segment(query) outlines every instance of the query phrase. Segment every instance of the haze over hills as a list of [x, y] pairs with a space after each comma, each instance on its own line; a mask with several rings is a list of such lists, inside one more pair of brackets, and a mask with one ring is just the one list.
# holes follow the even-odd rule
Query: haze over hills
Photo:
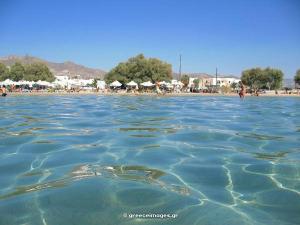
[[[215, 75], [211, 75], [206, 73], [182, 73], [182, 75], [186, 74], [187, 75], [190, 77], [197, 78], [211, 78], [215, 77]], [[221, 78], [228, 77], [235, 78], [239, 79], [241, 77], [234, 75], [228, 75], [218, 74], [219, 79], [220, 78], [223, 77]], [[173, 72], [173, 78], [175, 79], [179, 79], [179, 73], [177, 73]]]
[[[77, 77], [83, 79], [92, 79], [96, 78], [103, 79], [106, 73], [104, 70], [86, 67], [82, 65], [74, 63], [75, 62], [67, 61], [62, 63], [52, 62], [36, 57], [26, 55], [26, 56], [9, 55], [11, 56], [0, 57], [0, 63], [4, 63], [7, 66], [12, 66], [15, 62], [19, 62], [23, 64], [28, 64], [32, 63], [37, 62], [45, 63], [50, 69], [54, 75], [66, 75], [72, 78]], [[216, 76], [205, 73], [184, 73], [183, 71], [182, 75], [185, 74], [191, 77], [196, 78], [211, 78]], [[283, 81], [283, 87], [295, 88], [295, 84], [294, 79], [289, 78], [285, 78]], [[218, 74], [218, 78], [225, 77], [229, 77], [240, 78], [240, 76], [232, 75], [228, 75]], [[173, 78], [179, 80], [179, 73], [173, 71]]]
[[67, 61], [62, 63], [52, 62], [39, 58], [31, 56], [22, 56], [10, 55], [12, 56], [2, 57], [0, 58], [0, 62], [6, 64], [4, 65], [10, 66], [14, 64], [15, 62], [19, 62], [23, 64], [29, 64], [37, 62], [45, 63], [49, 68], [54, 75], [67, 75], [71, 78], [78, 77], [82, 79], [98, 78], [103, 79], [106, 72], [104, 70], [85, 67], [85, 66], [77, 64], [73, 62]]
[[[0, 62], [6, 64], [4, 65], [10, 66], [17, 62], [24, 64], [28, 64], [32, 63], [37, 62], [45, 63], [50, 69], [54, 75], [67, 75], [71, 78], [78, 77], [82, 79], [89, 79], [96, 78], [103, 79], [106, 73], [104, 70], [86, 67], [82, 65], [69, 61], [63, 62], [62, 63], [52, 62], [36, 57], [26, 55], [26, 56], [9, 55], [11, 56], [0, 57]], [[206, 73], [183, 73], [181, 74], [186, 74], [191, 77], [198, 78], [206, 78], [215, 77], [215, 75], [211, 75]], [[231, 75], [225, 75], [219, 74], [218, 77], [232, 77], [239, 78], [239, 76]], [[173, 79], [179, 79], [179, 73], [173, 72]]]

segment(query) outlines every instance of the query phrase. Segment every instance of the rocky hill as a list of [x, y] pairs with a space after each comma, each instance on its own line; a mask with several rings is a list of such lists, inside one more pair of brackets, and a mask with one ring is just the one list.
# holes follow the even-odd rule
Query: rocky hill
[[[20, 56], [13, 55], [5, 57], [0, 57], [0, 62], [6, 64], [4, 65], [10, 66], [14, 64], [16, 62], [20, 62], [23, 64], [28, 64], [36, 62], [41, 62], [46, 64], [50, 69], [53, 73], [55, 75], [66, 75], [70, 77], [71, 78], [78, 77], [84, 79], [96, 78], [103, 79], [106, 72], [104, 70], [85, 67], [85, 66], [69, 61], [63, 62], [62, 63], [52, 62], [39, 58], [31, 56]], [[191, 77], [198, 78], [206, 78], [215, 77], [215, 75], [211, 75], [206, 73], [184, 73], [182, 74], [186, 74]], [[173, 78], [175, 79], [179, 79], [179, 73], [173, 73]], [[221, 75], [220, 73], [219, 77], [234, 77], [238, 78], [238, 76], [231, 76]]]
[[32, 63], [37, 62], [45, 63], [50, 69], [52, 71], [54, 75], [67, 75], [71, 78], [78, 77], [83, 79], [98, 78], [104, 78], [104, 76], [106, 72], [100, 69], [95, 69], [86, 67], [69, 61], [61, 63], [47, 61], [36, 57], [30, 56], [20, 56], [10, 55], [12, 56], [2, 57], [0, 58], [0, 62], [6, 64], [4, 65], [10, 66], [14, 64], [16, 62], [20, 62], [23, 64], [28, 64]]

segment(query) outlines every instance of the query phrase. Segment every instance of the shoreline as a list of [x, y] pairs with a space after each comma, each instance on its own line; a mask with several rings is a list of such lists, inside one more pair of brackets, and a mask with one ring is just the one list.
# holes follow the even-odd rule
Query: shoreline
[[[107, 92], [109, 93], [97, 92], [21, 92], [23, 93], [17, 92], [9, 92], [6, 97], [10, 97], [10, 96], [14, 97], [23, 96], [82, 96], [86, 95], [105, 96], [137, 96], [135, 97], [142, 96], [147, 96], [168, 97], [221, 97], [239, 97], [239, 95], [234, 93], [223, 94], [215, 93], [168, 93], [164, 94], [148, 93], [137, 93], [139, 94], [131, 93], [115, 93]], [[296, 97], [300, 97], [300, 94], [262, 94], [258, 96], [252, 96], [248, 94], [244, 97]]]

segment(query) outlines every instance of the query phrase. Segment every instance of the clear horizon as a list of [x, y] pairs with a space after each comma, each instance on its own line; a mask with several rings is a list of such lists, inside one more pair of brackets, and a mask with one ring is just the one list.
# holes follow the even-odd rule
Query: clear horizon
[[221, 74], [240, 76], [242, 70], [254, 67], [272, 67], [282, 69], [286, 78], [292, 78], [300, 67], [300, 2], [295, 0], [240, 1], [236, 0], [226, 1], [173, 1], [169, 0], [141, 1], [134, 0], [128, 1], [87, 1], [83, 2], [75, 1], [46, 1], [42, 2], [33, 0], [23, 1], [0, 1], [0, 24], [2, 31], [0, 38], [0, 56], [17, 55], [29, 55], [56, 62], [72, 61], [79, 64], [108, 71], [119, 63], [142, 52], [147, 57], [156, 57], [173, 65], [173, 71], [177, 73], [179, 65], [179, 54], [182, 54], [182, 71], [188, 73], [198, 72], [214, 74], [216, 66]]

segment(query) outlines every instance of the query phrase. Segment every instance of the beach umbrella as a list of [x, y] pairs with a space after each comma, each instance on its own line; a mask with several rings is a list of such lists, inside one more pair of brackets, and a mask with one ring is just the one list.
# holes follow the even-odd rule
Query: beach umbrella
[[172, 89], [173, 87], [174, 86], [170, 83], [167, 83], [165, 84], [168, 89]]
[[9, 79], [7, 79], [1, 83], [3, 84], [1, 85], [13, 85], [14, 83], [15, 82]]
[[137, 91], [138, 89], [138, 84], [136, 82], [132, 81], [126, 84], [128, 87], [134, 87]]
[[13, 81], [13, 83], [12, 84], [16, 86], [22, 85], [21, 84], [21, 82], [19, 81]]
[[157, 84], [161, 85], [166, 85], [166, 82], [164, 81], [162, 81]]
[[27, 81], [22, 80], [14, 83], [16, 84], [14, 85], [25, 85], [25, 82]]
[[32, 86], [36, 84], [36, 82], [34, 81], [28, 81], [29, 88], [30, 87], [34, 87]]
[[113, 82], [110, 84], [110, 87], [119, 87], [123, 85], [118, 81], [117, 80]]
[[22, 81], [19, 81], [17, 85], [31, 85], [35, 82], [32, 81], [32, 82], [24, 80], [20, 80]]
[[42, 81], [41, 80], [37, 80], [39, 81], [35, 82], [37, 85], [42, 85]]
[[132, 81], [126, 84], [128, 86], [137, 86], [138, 84], [136, 82]]
[[36, 82], [32, 81], [23, 81], [23, 83], [22, 81], [23, 85], [27, 85], [31, 86]]
[[42, 81], [40, 80], [35, 83], [41, 86], [50, 86], [52, 85], [48, 82], [46, 81]]
[[156, 84], [154, 84], [149, 81], [141, 83], [141, 86], [148, 87], [152, 87]]

